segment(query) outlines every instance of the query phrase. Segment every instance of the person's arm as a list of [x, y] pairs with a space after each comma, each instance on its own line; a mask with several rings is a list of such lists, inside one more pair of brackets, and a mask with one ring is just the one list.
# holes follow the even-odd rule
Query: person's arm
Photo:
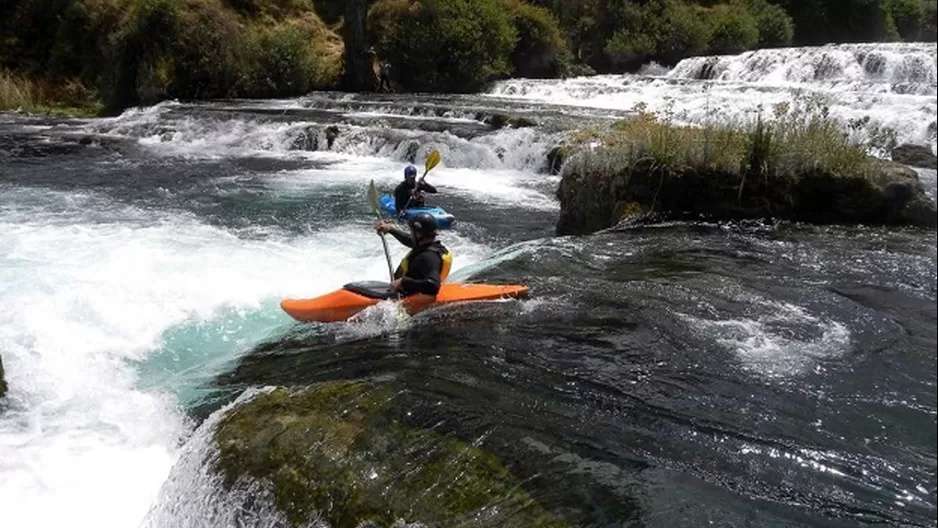
[[419, 191], [420, 190], [429, 193], [438, 193], [437, 189], [433, 186], [425, 182], [421, 182]]
[[415, 275], [422, 278], [416, 279], [406, 276], [401, 280], [400, 290], [406, 295], [418, 293], [429, 295], [436, 295], [439, 291], [441, 284], [440, 276], [441, 264], [441, 257], [432, 251], [425, 251], [419, 255], [410, 265], [409, 274]]
[[399, 184], [395, 189], [394, 193], [395, 201], [395, 205], [396, 213], [399, 215], [404, 208], [406, 203], [410, 196], [410, 192], [404, 188], [404, 184]]
[[393, 236], [399, 242], [407, 247], [412, 248], [414, 247], [413, 239], [410, 233], [399, 228], [392, 226], [386, 231]]

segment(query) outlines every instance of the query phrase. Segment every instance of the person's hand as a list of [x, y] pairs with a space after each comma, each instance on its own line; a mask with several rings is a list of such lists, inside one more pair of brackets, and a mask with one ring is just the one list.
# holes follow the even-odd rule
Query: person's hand
[[396, 279], [390, 283], [390, 287], [391, 291], [392, 292], [396, 293], [400, 288], [402, 281], [402, 279]]
[[386, 233], [390, 230], [391, 226], [387, 221], [382, 220], [378, 221], [375, 227], [376, 231], [380, 234]]

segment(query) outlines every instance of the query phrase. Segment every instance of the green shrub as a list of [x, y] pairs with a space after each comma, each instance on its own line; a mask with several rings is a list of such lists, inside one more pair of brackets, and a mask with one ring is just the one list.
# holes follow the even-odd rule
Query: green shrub
[[511, 73], [510, 55], [518, 40], [517, 31], [497, 0], [478, 0], [471, 3], [464, 0], [422, 0], [415, 13], [406, 12], [391, 28], [383, 43], [382, 56], [391, 60], [401, 85], [416, 91], [440, 91], [467, 92], [476, 90], [484, 81]]
[[779, 5], [769, 3], [765, 0], [754, 0], [752, 7], [752, 12], [757, 22], [759, 37], [758, 47], [785, 47], [791, 44], [794, 33], [794, 26], [791, 16]]
[[654, 31], [655, 38], [657, 42], [656, 49], [657, 58], [667, 64], [674, 64], [686, 57], [701, 54], [706, 50], [711, 31], [697, 9], [681, 2], [672, 0], [668, 2]]
[[759, 30], [755, 18], [748, 10], [738, 4], [720, 4], [712, 8], [708, 14], [711, 31], [709, 46], [710, 52], [716, 54], [733, 54], [751, 49], [759, 43]]
[[516, 0], [502, 0], [518, 35], [518, 41], [511, 55], [511, 59], [516, 75], [524, 77], [548, 77], [555, 76], [565, 70], [571, 59], [571, 55], [558, 22], [554, 15], [545, 7], [535, 6]]
[[677, 0], [662, 0], [647, 3], [640, 7], [630, 4], [620, 7], [619, 17], [629, 21], [624, 29], [619, 29], [607, 41], [605, 51], [613, 64], [634, 66], [653, 58], [666, 64], [674, 64], [684, 58], [701, 53], [706, 50], [710, 29], [695, 8]]
[[[922, 0], [889, 0], [888, 8], [899, 35], [905, 40], [919, 40], [922, 36], [922, 30], [925, 23], [926, 9], [926, 3]], [[934, 6], [936, 2], [932, 1], [930, 5]]]
[[934, 42], [938, 41], [938, 2], [923, 0], [924, 10], [921, 37], [923, 41]]

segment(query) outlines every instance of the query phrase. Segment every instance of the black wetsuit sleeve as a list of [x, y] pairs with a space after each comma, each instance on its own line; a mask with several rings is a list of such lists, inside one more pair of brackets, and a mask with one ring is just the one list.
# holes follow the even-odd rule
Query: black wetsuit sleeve
[[391, 227], [388, 232], [390, 234], [399, 242], [404, 245], [410, 248], [414, 247], [413, 239], [409, 232], [407, 232], [395, 227]]
[[401, 183], [396, 187], [394, 192], [395, 200], [395, 208], [397, 213], [400, 214], [405, 205], [408, 201], [410, 197], [410, 189], [405, 183]]
[[417, 294], [436, 295], [439, 291], [441, 285], [440, 276], [440, 272], [442, 265], [441, 259], [439, 255], [431, 251], [425, 251], [418, 255], [410, 265], [407, 275], [412, 275], [421, 278], [417, 279], [405, 276], [402, 280], [401, 285], [401, 291], [406, 295]]
[[420, 189], [421, 190], [428, 193], [438, 193], [437, 189], [433, 186], [425, 182], [421, 182]]

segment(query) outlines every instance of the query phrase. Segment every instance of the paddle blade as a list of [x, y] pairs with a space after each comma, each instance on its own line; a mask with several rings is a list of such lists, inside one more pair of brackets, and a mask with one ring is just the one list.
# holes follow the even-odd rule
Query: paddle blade
[[380, 206], [380, 200], [378, 191], [375, 185], [374, 180], [371, 180], [369, 187], [367, 191], [367, 198], [370, 205], [374, 213], [379, 214]]
[[436, 166], [440, 162], [441, 158], [439, 151], [433, 150], [428, 156], [426, 160], [425, 167], [425, 172], [427, 172]]

